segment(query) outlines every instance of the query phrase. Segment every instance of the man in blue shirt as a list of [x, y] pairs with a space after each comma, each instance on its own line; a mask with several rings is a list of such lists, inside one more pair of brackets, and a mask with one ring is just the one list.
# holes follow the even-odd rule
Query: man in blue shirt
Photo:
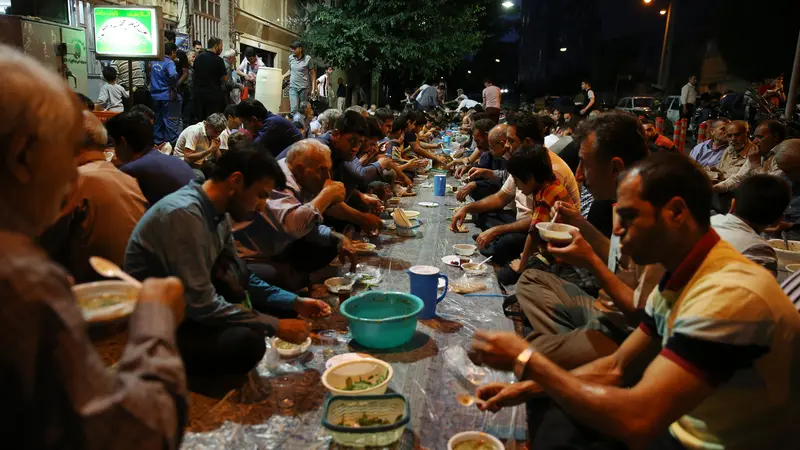
[[142, 192], [150, 205], [155, 205], [159, 200], [186, 185], [195, 178], [195, 174], [189, 165], [177, 158], [163, 154], [153, 147], [153, 128], [146, 116], [140, 113], [132, 112], [126, 112], [113, 117], [106, 123], [106, 128], [110, 137], [114, 140], [116, 157], [123, 163], [120, 170], [136, 179]]
[[264, 147], [271, 155], [276, 156], [294, 143], [303, 139], [302, 133], [288, 120], [280, 115], [276, 115], [266, 109], [262, 103], [256, 100], [248, 99], [237, 104], [237, 117], [241, 119], [245, 129], [252, 134], [254, 141]]
[[222, 297], [212, 282], [212, 270], [227, 273], [229, 267], [219, 268], [220, 260], [237, 262], [230, 219], [241, 221], [251, 216], [257, 205], [277, 185], [282, 187], [286, 179], [274, 159], [255, 148], [253, 144], [243, 144], [225, 154], [217, 161], [208, 181], [202, 184], [195, 182], [166, 197], [148, 211], [133, 231], [125, 255], [125, 270], [139, 280], [159, 274], [177, 276], [185, 285], [186, 319], [177, 331], [178, 346], [189, 374], [245, 374], [261, 360], [265, 351], [265, 335], [275, 335], [288, 342], [301, 343], [309, 336], [310, 326], [305, 320], [281, 319], [265, 314], [276, 310], [311, 317], [330, 314], [330, 309], [324, 302], [302, 297], [269, 285], [251, 274], [241, 304], [234, 304], [237, 299]]
[[177, 90], [179, 77], [174, 60], [177, 56], [177, 46], [173, 43], [165, 43], [165, 61], [155, 62], [151, 65], [151, 74], [150, 89], [156, 115], [155, 126], [155, 144], [160, 146], [167, 141], [174, 147], [181, 130], [182, 100]]
[[730, 120], [726, 118], [718, 118], [712, 122], [710, 133], [712, 138], [696, 145], [690, 153], [690, 157], [703, 167], [716, 167], [723, 155], [728, 143], [727, 137], [725, 129]]

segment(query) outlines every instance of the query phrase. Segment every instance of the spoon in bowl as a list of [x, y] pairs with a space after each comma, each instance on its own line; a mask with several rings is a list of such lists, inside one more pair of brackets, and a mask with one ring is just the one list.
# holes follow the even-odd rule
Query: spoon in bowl
[[142, 283], [125, 272], [118, 266], [112, 262], [102, 257], [93, 256], [89, 258], [89, 263], [96, 272], [101, 275], [108, 278], [118, 278], [138, 288], [142, 288]]

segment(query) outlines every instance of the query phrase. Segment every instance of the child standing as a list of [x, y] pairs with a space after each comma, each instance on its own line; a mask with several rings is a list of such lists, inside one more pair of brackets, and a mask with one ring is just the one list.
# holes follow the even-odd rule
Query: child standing
[[113, 67], [107, 66], [102, 69], [102, 75], [106, 82], [101, 88], [98, 99], [96, 103], [100, 109], [112, 112], [124, 112], [123, 98], [127, 99], [130, 95], [123, 87], [117, 84], [117, 70]]

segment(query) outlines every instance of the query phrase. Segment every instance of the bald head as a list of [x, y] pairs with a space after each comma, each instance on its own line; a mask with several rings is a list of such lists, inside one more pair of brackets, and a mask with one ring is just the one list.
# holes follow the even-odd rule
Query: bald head
[[80, 107], [74, 94], [56, 73], [44, 67], [37, 61], [8, 46], [0, 45], [0, 70], [3, 74], [3, 82], [0, 86], [0, 153], [0, 188], [15, 195], [5, 195], [0, 201], [0, 228], [17, 230], [31, 235], [39, 232], [55, 220], [72, 182], [77, 176], [74, 158], [84, 139], [83, 124]]
[[800, 139], [789, 139], [783, 141], [775, 147], [776, 157], [777, 164], [780, 170], [784, 172], [789, 179], [793, 182], [800, 182]]
[[331, 151], [326, 145], [315, 139], [306, 139], [298, 142], [289, 147], [286, 159], [286, 163], [296, 181], [300, 186], [302, 190], [314, 195], [320, 192], [324, 186], [326, 181], [330, 178], [330, 173], [332, 168]]
[[108, 136], [106, 128], [96, 115], [87, 110], [82, 110], [83, 122], [83, 127], [85, 136], [83, 148], [80, 151], [91, 151], [104, 150], [108, 140]]
[[495, 157], [502, 157], [506, 151], [507, 133], [508, 125], [504, 124], [499, 124], [491, 129], [488, 136], [488, 141], [491, 153]]

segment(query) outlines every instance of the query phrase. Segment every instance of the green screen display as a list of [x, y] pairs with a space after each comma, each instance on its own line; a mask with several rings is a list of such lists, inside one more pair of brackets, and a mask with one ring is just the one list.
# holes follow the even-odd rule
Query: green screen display
[[140, 57], [144, 58], [158, 56], [158, 18], [155, 8], [137, 7], [127, 8], [98, 6], [94, 8], [95, 42], [98, 56], [109, 55], [134, 58]]

